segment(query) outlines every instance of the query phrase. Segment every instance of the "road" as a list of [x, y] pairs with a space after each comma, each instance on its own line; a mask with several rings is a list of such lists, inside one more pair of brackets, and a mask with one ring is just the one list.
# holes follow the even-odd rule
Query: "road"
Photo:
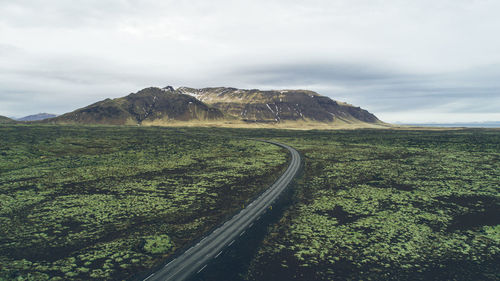
[[223, 252], [225, 248], [230, 246], [252, 226], [272, 205], [280, 195], [287, 187], [299, 171], [301, 163], [301, 158], [299, 153], [292, 147], [272, 141], [264, 141], [285, 148], [291, 153], [291, 160], [289, 166], [279, 179], [256, 199], [245, 208], [222, 225], [204, 238], [197, 244], [193, 246], [159, 270], [147, 277], [144, 281], [182, 281], [205, 269], [209, 261], [216, 258]]

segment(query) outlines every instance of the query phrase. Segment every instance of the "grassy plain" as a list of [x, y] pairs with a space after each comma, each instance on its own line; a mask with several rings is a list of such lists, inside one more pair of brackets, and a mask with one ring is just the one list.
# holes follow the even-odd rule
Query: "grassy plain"
[[0, 280], [122, 280], [151, 267], [191, 242], [235, 212], [271, 183], [287, 165], [287, 152], [271, 144], [212, 134], [209, 128], [204, 130], [175, 128], [47, 126], [5, 125], [0, 128]]
[[246, 280], [495, 280], [500, 280], [500, 130], [451, 130], [450, 131], [386, 130], [315, 131], [292, 132], [280, 131], [252, 132], [293, 146], [305, 155], [305, 174], [296, 195], [296, 203], [287, 210], [280, 222], [273, 226], [246, 274]]

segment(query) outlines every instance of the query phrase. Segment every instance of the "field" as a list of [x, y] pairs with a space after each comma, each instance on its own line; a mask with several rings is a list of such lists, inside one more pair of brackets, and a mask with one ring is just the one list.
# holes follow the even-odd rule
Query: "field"
[[209, 130], [199, 133], [194, 129], [141, 128], [137, 127], [7, 126], [0, 126], [0, 280], [121, 280], [152, 267], [198, 238], [249, 202], [278, 176], [287, 164], [287, 152], [273, 145], [232, 137], [211, 134]]
[[370, 130], [298, 131], [257, 129], [34, 126], [5, 125], [0, 130], [0, 279], [39, 280], [86, 279], [103, 280], [120, 280], [153, 266], [187, 245], [242, 207], [279, 175], [286, 165], [288, 154], [276, 146], [244, 139], [251, 137], [274, 140], [293, 146], [303, 154], [306, 169], [295, 190], [293, 201], [279, 221], [271, 225], [256, 254], [241, 275], [248, 280], [500, 280], [500, 130]]
[[305, 175], [296, 195], [296, 201], [277, 224], [273, 225], [248, 270], [245, 279], [252, 280], [500, 280], [500, 131], [474, 130], [439, 131], [355, 130], [351, 131], [265, 132], [265, 136], [293, 146], [305, 154]]

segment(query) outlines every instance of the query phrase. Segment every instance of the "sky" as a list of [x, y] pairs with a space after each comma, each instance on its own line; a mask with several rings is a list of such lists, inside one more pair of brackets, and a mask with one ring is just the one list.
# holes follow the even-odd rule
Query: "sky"
[[41, 112], [62, 114], [106, 98], [121, 97], [149, 86], [200, 87], [228, 86], [249, 89], [307, 89], [366, 109], [384, 121], [410, 123], [500, 121], [500, 113], [500, 0], [476, 0], [255, 0], [251, 1], [201, 0], [182, 1], [120, 0], [0, 0], [0, 115], [18, 117]]

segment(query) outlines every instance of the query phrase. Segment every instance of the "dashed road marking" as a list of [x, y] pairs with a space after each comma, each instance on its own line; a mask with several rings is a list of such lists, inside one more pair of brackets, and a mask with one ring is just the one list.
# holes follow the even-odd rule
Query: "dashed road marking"
[[204, 269], [206, 269], [204, 268], [208, 265], [204, 265], [199, 271], [198, 269], [197, 275], [199, 273]]
[[[224, 222], [223, 227], [221, 227], [214, 229], [213, 233], [220, 231], [233, 231], [236, 229], [241, 229], [242, 231], [238, 236], [243, 236], [247, 230], [254, 226], [254, 223], [262, 217], [267, 212], [272, 210], [272, 205], [282, 197], [279, 193], [285, 190], [290, 181], [286, 179], [280, 179], [279, 181], [274, 183], [272, 187], [258, 197], [259, 203], [258, 201], [250, 202], [247, 206], [240, 209], [240, 212], [235, 215], [230, 219]], [[237, 223], [236, 221], [253, 211], [259, 216], [252, 222], [244, 228], [237, 227], [232, 225]], [[173, 268], [163, 270], [164, 272], [176, 270], [174, 274], [169, 274], [172, 279], [179, 273], [187, 268], [189, 264], [185, 265], [179, 262], [175, 262], [171, 267]], [[292, 166], [296, 168], [298, 160], [294, 159], [286, 171], [281, 177], [284, 178], [292, 174]], [[185, 253], [190, 251], [207, 242], [209, 237], [207, 235], [194, 246], [188, 249]], [[206, 255], [206, 258], [218, 258], [225, 249], [224, 248], [214, 256]], [[199, 273], [204, 270], [207, 266], [206, 262], [200, 261], [204, 265], [196, 272]], [[232, 246], [236, 239], [233, 239], [226, 247]], [[163, 267], [167, 267], [177, 259], [174, 259]], [[154, 276], [156, 272], [149, 276], [144, 280], [148, 280]], [[292, 156], [296, 156], [297, 152], [292, 150]], [[218, 235], [214, 234], [211, 239], [215, 238]], [[266, 199], [267, 203], [259, 201]], [[197, 255], [192, 253], [191, 252], [190, 256]], [[286, 148], [286, 146], [281, 146]]]

